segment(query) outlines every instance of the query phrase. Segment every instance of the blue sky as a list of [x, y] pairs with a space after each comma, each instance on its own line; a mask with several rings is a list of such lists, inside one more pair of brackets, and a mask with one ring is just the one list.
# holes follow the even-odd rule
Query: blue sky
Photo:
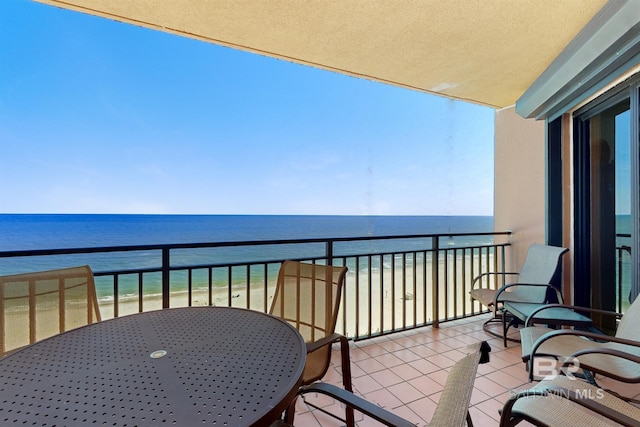
[[4, 0], [0, 2], [0, 213], [328, 214], [379, 215], [493, 215], [493, 109], [363, 80], [23, 0]]

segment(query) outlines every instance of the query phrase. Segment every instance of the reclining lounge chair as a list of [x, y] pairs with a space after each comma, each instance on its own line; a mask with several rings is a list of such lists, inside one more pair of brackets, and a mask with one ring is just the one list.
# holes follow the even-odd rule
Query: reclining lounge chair
[[[548, 302], [549, 291], [552, 295], [559, 296], [559, 292], [551, 283], [558, 270], [561, 263], [562, 255], [569, 250], [565, 248], [538, 244], [534, 243], [529, 248], [520, 273], [512, 272], [484, 272], [473, 279], [470, 295], [472, 299], [477, 301], [493, 312], [493, 317], [483, 324], [483, 329], [491, 335], [502, 338], [502, 335], [491, 330], [490, 325], [495, 322], [502, 324], [502, 318], [501, 301], [527, 302], [544, 304]], [[517, 280], [511, 284], [507, 284], [497, 289], [480, 286], [483, 282], [487, 283], [491, 282], [490, 277], [495, 284], [501, 276], [507, 276], [517, 276]]]
[[600, 310], [564, 305], [551, 305], [539, 308], [542, 310], [554, 307], [562, 307], [582, 312], [592, 312], [614, 316], [620, 319], [615, 336], [610, 336], [593, 332], [568, 329], [554, 330], [538, 326], [528, 326], [529, 320], [525, 326], [520, 332], [522, 345], [522, 358], [528, 365], [530, 381], [534, 379], [534, 369], [535, 359], [541, 357], [552, 357], [559, 360], [569, 357], [574, 357], [578, 358], [580, 368], [587, 371], [603, 375], [623, 382], [640, 383], [640, 298], [636, 298], [624, 315]]
[[572, 380], [564, 376], [559, 376], [551, 380], [544, 380], [530, 389], [521, 391], [513, 395], [505, 404], [501, 413], [500, 427], [513, 427], [522, 421], [526, 421], [536, 426], [553, 427], [579, 426], [584, 427], [601, 427], [611, 425], [621, 425], [631, 427], [640, 427], [640, 409], [599, 388], [582, 381]]

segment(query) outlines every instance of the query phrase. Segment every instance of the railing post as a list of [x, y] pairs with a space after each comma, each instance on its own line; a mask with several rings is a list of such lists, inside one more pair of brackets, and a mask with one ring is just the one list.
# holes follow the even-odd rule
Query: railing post
[[325, 249], [327, 261], [327, 265], [333, 265], [333, 252], [334, 254], [333, 247], [333, 240], [327, 240], [326, 245], [326, 251]]
[[433, 317], [432, 328], [439, 328], [439, 237], [435, 235], [432, 239], [432, 307]]
[[501, 286], [496, 284], [493, 285], [497, 287], [495, 288], [499, 288], [502, 286], [506, 285], [507, 280], [506, 277], [506, 270], [507, 272], [506, 263], [506, 255], [505, 246], [501, 246], [501, 250], [502, 270], [502, 281]]
[[114, 287], [114, 318], [120, 317], [119, 316], [119, 282], [118, 284], [119, 279], [119, 275], [115, 274], [113, 283]]
[[616, 308], [619, 313], [623, 312], [622, 311], [622, 294], [623, 272], [622, 254], [623, 248], [618, 246], [617, 251], [617, 263], [618, 275], [617, 273], [618, 278], [617, 285], [617, 304]]
[[167, 246], [162, 249], [162, 308], [169, 308], [170, 304], [170, 250]]

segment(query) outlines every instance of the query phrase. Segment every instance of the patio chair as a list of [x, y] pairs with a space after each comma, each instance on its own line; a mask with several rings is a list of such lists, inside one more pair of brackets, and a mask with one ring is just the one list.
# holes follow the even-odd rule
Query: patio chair
[[513, 394], [505, 404], [501, 413], [500, 427], [512, 427], [524, 420], [536, 426], [553, 427], [579, 426], [584, 427], [600, 427], [608, 425], [622, 425], [632, 427], [640, 427], [640, 409], [597, 387], [582, 381], [572, 380], [564, 376], [559, 376], [553, 379], [542, 381], [530, 389]]
[[4, 276], [0, 276], [0, 356], [24, 346], [68, 330], [96, 322], [101, 320], [96, 294], [93, 273], [88, 265], [62, 269]]
[[[307, 358], [303, 374], [302, 385], [308, 385], [323, 378], [330, 365], [332, 343], [340, 342], [343, 385], [345, 390], [352, 391], [352, 383], [348, 339], [343, 335], [335, 333], [335, 329], [347, 267], [338, 267], [304, 263], [293, 261], [285, 261], [280, 268], [275, 293], [270, 310], [270, 314], [280, 317], [296, 327], [307, 343]], [[348, 426], [354, 426], [353, 412], [347, 408], [346, 421]]]
[[[524, 327], [520, 332], [522, 347], [522, 358], [528, 365], [529, 379], [533, 381], [535, 373], [533, 367], [537, 357], [550, 357], [560, 360], [577, 356], [581, 369], [615, 379], [619, 381], [634, 383], [640, 383], [640, 308], [640, 298], [636, 298], [624, 315], [602, 310], [557, 304], [541, 307], [539, 311], [555, 307], [561, 307], [587, 313], [597, 313], [614, 317], [620, 319], [614, 337], [595, 332], [572, 329], [563, 329], [555, 330], [539, 326], [531, 326], [528, 319]], [[595, 378], [590, 379], [595, 385]]]
[[[508, 301], [542, 303], [549, 302], [549, 294], [561, 299], [561, 293], [550, 283], [561, 265], [562, 256], [569, 250], [565, 248], [534, 243], [529, 248], [524, 262], [520, 272], [485, 272], [475, 277], [472, 282], [470, 294], [472, 299], [487, 307], [493, 313], [493, 317], [484, 323], [483, 328], [490, 335], [502, 338], [501, 334], [495, 332], [490, 329], [491, 324], [497, 322], [502, 323], [501, 301]], [[517, 276], [516, 282], [502, 286], [498, 289], [480, 286], [483, 281], [488, 282], [487, 278], [494, 277], [496, 282], [499, 277], [508, 276]]]
[[[468, 409], [474, 385], [478, 364], [488, 362], [491, 349], [485, 341], [470, 346], [470, 352], [452, 367], [445, 384], [429, 426], [436, 426], [449, 427], [454, 426], [473, 425]], [[316, 393], [328, 396], [386, 426], [403, 427], [415, 427], [415, 424], [400, 417], [365, 399], [333, 385], [319, 382], [302, 388], [298, 391], [298, 396], [303, 396], [310, 393]], [[290, 405], [285, 417], [285, 423], [293, 426], [295, 401]]]

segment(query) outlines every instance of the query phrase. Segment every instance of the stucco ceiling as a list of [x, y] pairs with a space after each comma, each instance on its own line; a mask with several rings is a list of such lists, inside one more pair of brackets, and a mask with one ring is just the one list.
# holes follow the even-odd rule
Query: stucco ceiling
[[527, 88], [604, 5], [606, 0], [134, 0], [37, 0], [45, 3], [129, 23], [360, 77], [499, 108], [512, 105]]

